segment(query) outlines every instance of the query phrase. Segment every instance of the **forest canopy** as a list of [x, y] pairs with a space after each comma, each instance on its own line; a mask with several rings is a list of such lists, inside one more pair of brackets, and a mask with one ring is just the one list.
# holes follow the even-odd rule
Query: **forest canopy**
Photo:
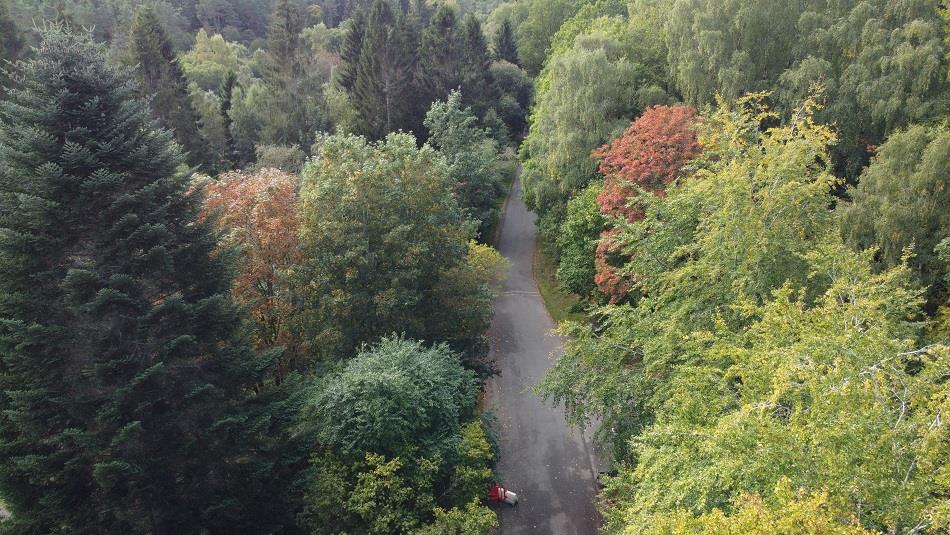
[[[482, 394], [498, 370], [497, 340], [488, 337], [500, 296], [543, 299], [564, 341], [539, 384], [520, 384], [582, 428], [592, 427], [603, 470], [596, 500], [604, 533], [936, 535], [950, 530], [950, 81], [950, 7], [942, 0], [237, 0], [0, 0], [0, 533], [489, 535], [503, 523], [487, 498], [506, 439]], [[538, 244], [530, 263], [513, 268], [496, 247], [508, 200], [521, 197], [537, 216]], [[526, 278], [531, 292], [513, 292], [503, 283], [510, 272]]]

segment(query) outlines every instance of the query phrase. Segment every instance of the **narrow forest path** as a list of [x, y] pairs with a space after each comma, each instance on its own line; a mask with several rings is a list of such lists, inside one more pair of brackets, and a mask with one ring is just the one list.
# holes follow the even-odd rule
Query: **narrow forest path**
[[554, 325], [537, 290], [532, 267], [536, 238], [535, 214], [529, 212], [522, 199], [520, 176], [515, 181], [504, 217], [498, 246], [500, 251], [512, 264], [496, 306], [495, 316], [490, 330], [491, 356], [501, 373], [489, 382], [487, 393], [489, 410], [495, 415], [501, 450], [498, 471], [500, 483], [519, 494], [520, 505], [499, 507], [502, 535], [585, 535], [597, 533], [599, 518], [594, 505], [596, 479], [593, 455], [589, 439], [581, 432], [568, 426], [562, 409], [543, 403], [531, 390], [543, 377], [561, 350], [562, 340], [551, 333]]

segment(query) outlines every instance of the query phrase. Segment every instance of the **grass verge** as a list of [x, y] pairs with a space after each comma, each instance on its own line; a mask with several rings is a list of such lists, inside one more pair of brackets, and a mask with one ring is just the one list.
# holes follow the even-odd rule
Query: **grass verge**
[[566, 292], [559, 287], [556, 278], [556, 265], [543, 251], [543, 247], [539, 245], [535, 251], [533, 265], [534, 276], [540, 293], [546, 308], [556, 324], [566, 321], [582, 322], [586, 319], [584, 313], [571, 312], [572, 308], [581, 301], [576, 295]]
[[503, 185], [504, 192], [495, 202], [496, 216], [490, 227], [486, 231], [484, 237], [490, 245], [497, 248], [500, 237], [501, 227], [501, 223], [504, 217], [505, 206], [510, 196], [511, 190], [518, 172], [519, 166], [517, 160], [503, 161], [505, 181]]

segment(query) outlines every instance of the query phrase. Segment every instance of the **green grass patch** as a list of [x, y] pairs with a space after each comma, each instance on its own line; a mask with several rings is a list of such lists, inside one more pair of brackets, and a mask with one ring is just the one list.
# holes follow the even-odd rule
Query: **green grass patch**
[[498, 247], [498, 240], [501, 239], [501, 220], [505, 218], [505, 204], [511, 194], [511, 187], [515, 182], [515, 177], [518, 173], [518, 161], [512, 162], [503, 162], [502, 164], [505, 168], [505, 173], [504, 192], [495, 202], [495, 219], [485, 231], [485, 236], [482, 238], [488, 241], [486, 242], [493, 247]]
[[567, 321], [583, 322], [587, 317], [582, 313], [572, 311], [580, 303], [580, 299], [575, 295], [561, 289], [557, 283], [556, 274], [557, 267], [549, 256], [544, 253], [544, 247], [539, 245], [535, 250], [533, 266], [534, 275], [540, 294], [549, 313], [556, 324]]
[[504, 193], [496, 200], [495, 205], [496, 215], [492, 223], [487, 229], [483, 238], [487, 244], [497, 247], [501, 231], [501, 222], [504, 216], [504, 207], [510, 195], [513, 184], [518, 171], [518, 164], [517, 160], [511, 159], [501, 160], [498, 164], [503, 170], [504, 180], [503, 187]]

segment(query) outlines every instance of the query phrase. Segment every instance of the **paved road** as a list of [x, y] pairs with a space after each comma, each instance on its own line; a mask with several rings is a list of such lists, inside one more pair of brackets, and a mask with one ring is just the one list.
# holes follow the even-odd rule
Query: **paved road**
[[584, 535], [597, 533], [599, 519], [593, 502], [595, 491], [594, 460], [588, 437], [567, 425], [562, 410], [543, 403], [530, 390], [542, 377], [561, 348], [561, 340], [549, 332], [555, 327], [545, 309], [533, 278], [532, 265], [536, 234], [535, 217], [522, 202], [520, 180], [516, 180], [503, 223], [499, 244], [500, 252], [511, 261], [512, 266], [502, 294], [496, 304], [496, 312], [490, 332], [491, 353], [501, 373], [488, 384], [488, 406], [496, 417], [501, 449], [498, 471], [501, 483], [517, 493], [521, 501], [517, 507], [499, 507], [502, 535]]

